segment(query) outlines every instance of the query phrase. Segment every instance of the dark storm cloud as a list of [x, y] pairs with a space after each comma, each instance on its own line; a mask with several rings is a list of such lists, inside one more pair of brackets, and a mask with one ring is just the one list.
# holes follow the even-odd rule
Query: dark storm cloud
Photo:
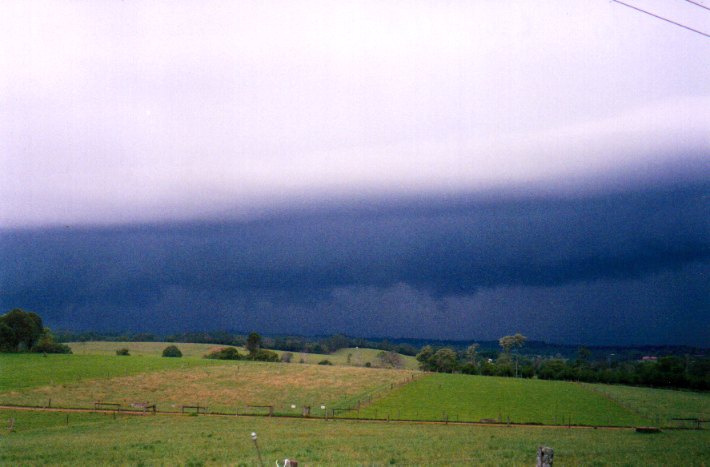
[[[162, 329], [187, 329], [198, 323], [204, 327], [237, 327], [244, 322], [283, 332], [355, 331], [367, 334], [455, 334], [463, 328], [475, 337], [477, 317], [465, 314], [461, 300], [479, 300], [487, 294], [514, 291], [507, 306], [492, 307], [503, 320], [514, 316], [521, 328], [535, 321], [534, 312], [519, 317], [518, 312], [541, 299], [533, 290], [566, 290], [565, 306], [555, 312], [570, 330], [585, 311], [584, 301], [599, 302], [598, 298], [580, 296], [577, 304], [569, 295], [569, 287], [604, 282], [610, 287], [618, 282], [639, 280], [668, 272], [682, 276], [706, 270], [710, 257], [710, 183], [697, 183], [683, 188], [676, 186], [578, 198], [526, 197], [435, 199], [315, 210], [251, 221], [47, 230], [9, 230], [2, 232], [2, 307], [27, 306], [66, 326], [130, 328], [153, 326]], [[698, 312], [708, 307], [708, 297], [699, 292], [696, 278], [694, 297], [682, 299]], [[643, 317], [642, 311], [624, 296], [609, 301], [624, 304], [621, 313]], [[666, 309], [675, 314], [680, 296], [668, 302]], [[437, 331], [430, 320], [439, 313], [443, 317]], [[519, 298], [532, 294], [538, 298], [526, 300]], [[461, 324], [450, 329], [452, 320]]]

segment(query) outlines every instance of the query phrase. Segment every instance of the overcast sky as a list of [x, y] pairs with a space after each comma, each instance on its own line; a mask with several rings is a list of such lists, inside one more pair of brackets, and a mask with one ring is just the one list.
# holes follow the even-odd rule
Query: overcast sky
[[[604, 320], [585, 330], [583, 316], [617, 316], [620, 340], [645, 316], [654, 327], [634, 333], [633, 342], [710, 342], [708, 186], [710, 179], [710, 38], [607, 0], [568, 1], [381, 1], [364, 2], [298, 1], [206, 2], [6, 0], [0, 3], [0, 205], [1, 253], [14, 264], [0, 268], [2, 306], [31, 306], [65, 326], [123, 326], [122, 315], [148, 311], [159, 317], [200, 304], [219, 310], [216, 327], [258, 326], [264, 331], [284, 329], [284, 316], [299, 316], [302, 329], [359, 333], [468, 338], [520, 330], [544, 339], [546, 331], [535, 327], [536, 307], [546, 307], [545, 320], [565, 322], [564, 340], [604, 341]], [[273, 249], [244, 241], [261, 262], [288, 265], [250, 287], [239, 256], [203, 271], [206, 277], [239, 276], [238, 280], [219, 279], [221, 293], [213, 296], [199, 279], [149, 280], [150, 284], [113, 284], [120, 290], [136, 288], [146, 293], [88, 293], [78, 271], [58, 255], [43, 268], [42, 278], [32, 276], [37, 244], [52, 245], [55, 226], [79, 232], [68, 242], [82, 258], [102, 257], [82, 235], [140, 224], [164, 233], [164, 222], [200, 223], [211, 233], [220, 224], [237, 239], [252, 231], [251, 222], [278, 217]], [[682, 0], [629, 0], [632, 4], [710, 35], [710, 11]], [[178, 264], [187, 269], [200, 262], [199, 254], [187, 253], [179, 260], [162, 257], [151, 265], [156, 276]], [[128, 236], [123, 240], [148, 256], [171, 248], [168, 234], [151, 243]], [[302, 225], [321, 226], [292, 245], [302, 260], [285, 262], [283, 238], [298, 236]], [[26, 298], [58, 281], [74, 291], [42, 301]], [[556, 203], [565, 201], [595, 217], [569, 224]], [[68, 319], [66, 309], [107, 310], [93, 322]], [[359, 256], [346, 241], [332, 247], [336, 231], [379, 254]], [[600, 236], [620, 249], [604, 260], [595, 244]], [[352, 232], [364, 226], [393, 234], [386, 238], [374, 231], [371, 244]], [[546, 235], [564, 246], [551, 267]], [[412, 250], [432, 255], [413, 275]], [[344, 325], [336, 316], [356, 316], [355, 309], [373, 318]], [[211, 252], [207, 233], [190, 251]], [[524, 222], [549, 226], [528, 236]], [[431, 208], [450, 213], [450, 219], [422, 214]], [[363, 222], [363, 209], [388, 225]], [[537, 269], [508, 259], [522, 253]], [[479, 211], [493, 201], [501, 203], [493, 215]], [[477, 264], [469, 268], [454, 264], [457, 255]], [[501, 317], [493, 331], [483, 325], [492, 315]], [[509, 238], [506, 244], [480, 239], [487, 235]], [[138, 255], [127, 268], [147, 268]], [[349, 258], [358, 274], [342, 274]], [[288, 280], [309, 291], [294, 295]], [[438, 313], [444, 318], [438, 325], [426, 320]], [[115, 260], [126, 256], [118, 249], [107, 255]], [[245, 320], [258, 307], [260, 319]], [[317, 270], [318, 280], [301, 276]], [[495, 230], [480, 225], [481, 215]], [[682, 204], [668, 205], [666, 195]], [[409, 328], [392, 324], [409, 320]]]

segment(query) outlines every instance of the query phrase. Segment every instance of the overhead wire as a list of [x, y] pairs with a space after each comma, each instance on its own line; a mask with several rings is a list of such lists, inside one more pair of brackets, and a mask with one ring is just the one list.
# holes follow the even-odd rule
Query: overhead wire
[[707, 10], [710, 11], [710, 7], [704, 5], [695, 1], [691, 0], [684, 0], [689, 3], [690, 3], [699, 7]]
[[623, 2], [619, 0], [610, 0], [619, 4], [646, 14], [656, 18], [667, 22], [691, 31], [706, 37], [710, 38], [710, 34], [705, 33], [669, 19], [655, 14], [632, 5]]

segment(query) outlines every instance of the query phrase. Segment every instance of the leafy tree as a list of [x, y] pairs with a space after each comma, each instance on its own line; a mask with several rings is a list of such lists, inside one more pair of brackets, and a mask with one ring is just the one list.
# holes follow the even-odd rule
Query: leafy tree
[[[499, 341], [499, 345], [503, 348], [505, 354], [509, 355], [512, 348], [513, 349], [518, 349], [522, 347], [527, 339], [526, 337], [519, 333], [514, 334], [516, 335], [500, 337]], [[516, 354], [515, 363], [515, 376], [518, 377], [518, 360]]]
[[441, 372], [446, 372], [450, 373], [457, 369], [458, 365], [458, 357], [456, 353], [453, 349], [447, 348], [442, 348], [435, 352], [432, 358], [432, 362], [436, 371]]
[[403, 361], [400, 355], [393, 351], [381, 351], [376, 356], [380, 362], [381, 366], [385, 367], [396, 368], [402, 368], [404, 365]]
[[0, 317], [0, 351], [8, 352], [29, 351], [35, 344], [42, 337], [44, 330], [41, 318], [35, 312], [26, 312], [20, 309], [14, 309]]
[[164, 357], [169, 357], [178, 358], [182, 357], [182, 353], [177, 346], [173, 345], [170, 345], [163, 350], [162, 355]]
[[527, 339], [527, 338], [519, 333], [514, 334], [516, 335], [508, 336], [504, 336], [499, 339], [499, 344], [505, 353], [510, 353], [511, 349], [518, 348], [522, 347]]
[[475, 366], [476, 365], [477, 355], [478, 350], [480, 346], [480, 345], [476, 343], [472, 343], [472, 344], [468, 346], [465, 352], [465, 356], [467, 361], [471, 363]]
[[349, 338], [341, 334], [336, 334], [327, 339], [324, 344], [328, 349], [329, 352], [334, 352], [340, 349], [349, 347], [350, 342]]
[[255, 354], [261, 348], [262, 338], [258, 333], [252, 331], [247, 338], [246, 347], [250, 354]]
[[461, 373], [465, 374], [474, 375], [478, 373], [478, 370], [476, 366], [471, 362], [465, 362], [460, 368]]
[[577, 352], [577, 359], [575, 363], [576, 367], [585, 367], [589, 365], [589, 360], [592, 354], [588, 348], [581, 346]]
[[432, 347], [426, 344], [421, 350], [415, 357], [419, 364], [421, 370], [430, 371], [434, 371], [431, 360], [434, 354], [434, 351]]
[[72, 352], [69, 346], [56, 342], [54, 336], [48, 328], [45, 328], [42, 336], [36, 344], [32, 348], [32, 352], [41, 353], [71, 354]]

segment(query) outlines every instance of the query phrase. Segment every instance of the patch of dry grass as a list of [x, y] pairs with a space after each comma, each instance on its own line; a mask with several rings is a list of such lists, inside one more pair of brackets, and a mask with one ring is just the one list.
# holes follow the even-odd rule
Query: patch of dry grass
[[149, 402], [158, 404], [158, 410], [179, 410], [181, 405], [195, 405], [208, 406], [211, 411], [235, 412], [239, 408], [242, 413], [246, 406], [261, 405], [272, 405], [277, 412], [299, 414], [302, 406], [312, 406], [316, 415], [321, 415], [320, 406], [325, 405], [329, 408], [344, 404], [350, 399], [390, 387], [411, 378], [412, 373], [408, 371], [313, 365], [253, 362], [241, 361], [222, 365], [160, 371], [118, 377], [89, 380], [59, 385], [39, 387], [24, 391], [11, 391], [0, 394], [0, 402], [14, 404], [43, 405], [51, 398], [53, 407], [91, 407], [95, 401], [115, 402], [126, 406], [136, 402]]

